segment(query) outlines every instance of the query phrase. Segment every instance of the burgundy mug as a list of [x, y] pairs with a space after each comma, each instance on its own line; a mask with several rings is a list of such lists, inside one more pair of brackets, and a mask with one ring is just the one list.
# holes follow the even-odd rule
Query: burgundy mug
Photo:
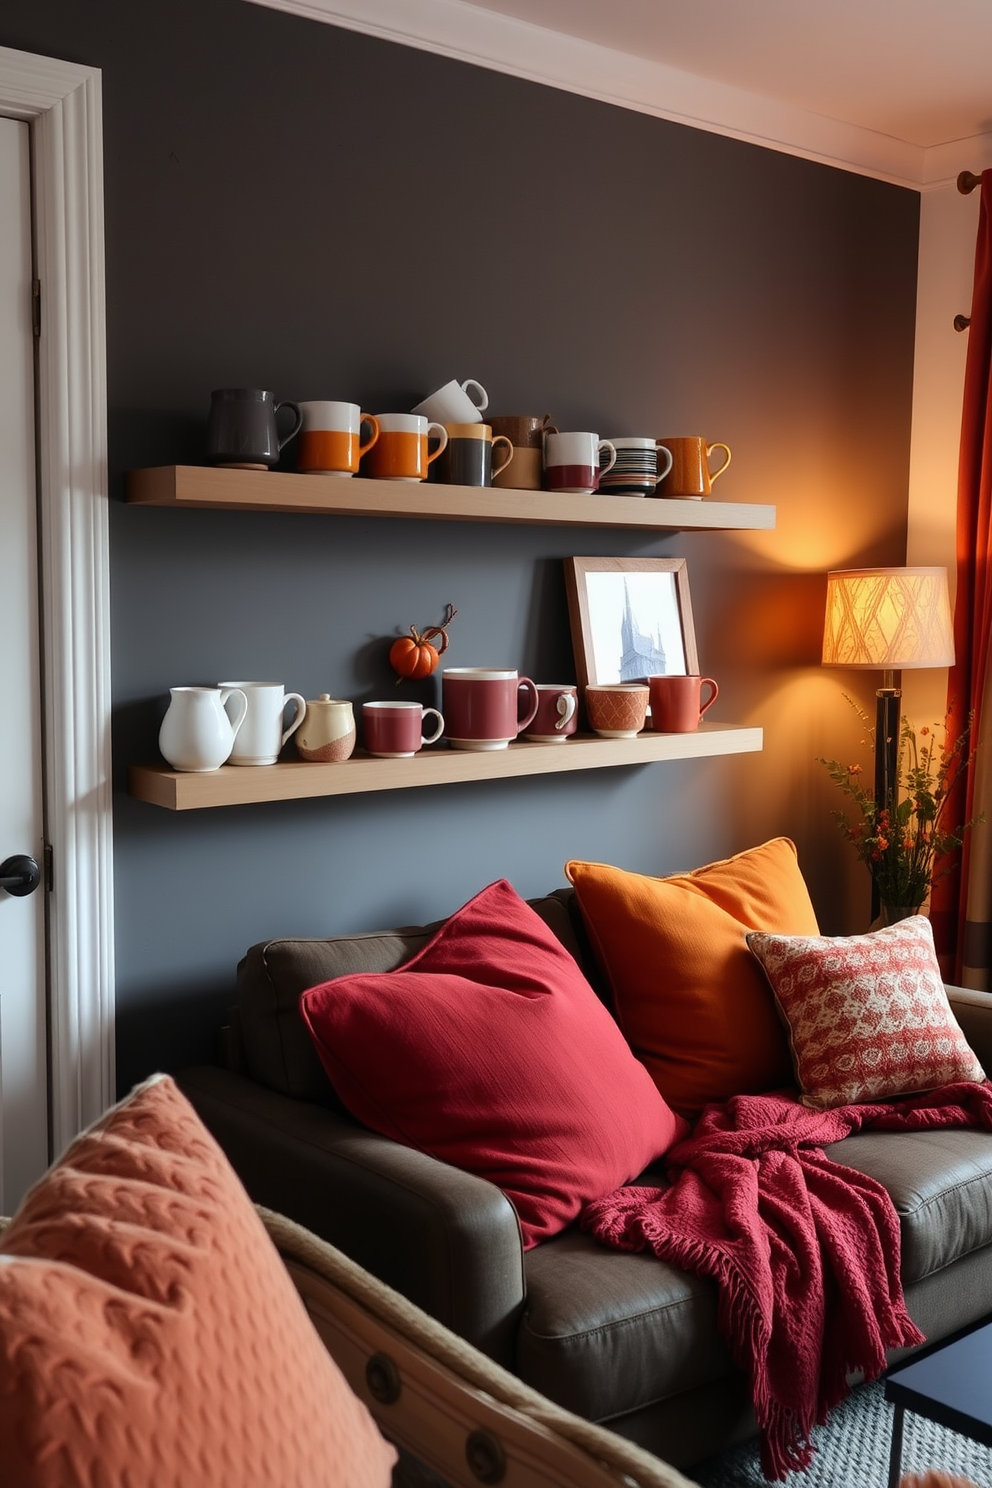
[[[363, 741], [367, 753], [375, 757], [388, 758], [412, 757], [423, 745], [433, 743], [442, 735], [445, 720], [437, 710], [411, 701], [375, 701], [362, 704]], [[438, 720], [434, 732], [428, 735], [423, 733], [424, 721], [429, 714]]]
[[524, 730], [524, 738], [536, 742], [564, 742], [577, 730], [577, 687], [572, 684], [537, 684], [538, 702], [537, 711], [530, 725]]
[[[718, 697], [719, 689], [715, 679], [692, 674], [688, 675], [654, 676], [648, 678], [651, 714], [651, 726], [654, 731], [669, 733], [696, 731], [703, 715]], [[702, 702], [702, 687], [710, 688], [710, 696]]]
[[445, 718], [445, 735], [452, 747], [470, 750], [492, 750], [506, 748], [533, 720], [537, 712], [539, 695], [532, 679], [519, 676], [516, 670], [480, 667], [476, 668], [447, 668], [442, 671], [442, 708]]

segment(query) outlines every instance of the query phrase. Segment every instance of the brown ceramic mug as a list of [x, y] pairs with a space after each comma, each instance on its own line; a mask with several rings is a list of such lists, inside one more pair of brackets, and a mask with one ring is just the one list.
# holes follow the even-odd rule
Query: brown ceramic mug
[[550, 415], [538, 416], [512, 415], [494, 417], [489, 420], [494, 437], [503, 436], [513, 445], [513, 465], [494, 475], [492, 483], [495, 487], [529, 490], [541, 490], [543, 485], [543, 437], [545, 432], [558, 432], [550, 419]]
[[584, 697], [589, 726], [596, 733], [604, 737], [635, 737], [645, 725], [649, 691], [645, 683], [618, 683], [613, 684], [591, 684], [586, 687]]
[[[711, 494], [713, 482], [726, 471], [731, 461], [731, 449], [723, 442], [708, 443], [700, 436], [659, 437], [658, 444], [668, 449], [672, 457], [672, 465], [667, 475], [659, 482], [655, 492], [656, 496], [680, 499], [703, 499]], [[716, 470], [711, 470], [708, 461], [716, 450], [724, 450], [726, 458]]]
[[[651, 726], [654, 731], [669, 733], [695, 732], [704, 714], [718, 697], [719, 689], [715, 679], [691, 675], [653, 676], [648, 679], [651, 711]], [[705, 686], [711, 690], [706, 702], [702, 702], [702, 690]]]

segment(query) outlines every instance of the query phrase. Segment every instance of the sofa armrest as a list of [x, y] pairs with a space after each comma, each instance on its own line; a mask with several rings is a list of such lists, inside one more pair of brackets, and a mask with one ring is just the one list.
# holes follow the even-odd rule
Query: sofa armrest
[[524, 1301], [523, 1250], [516, 1212], [503, 1193], [490, 1183], [395, 1142], [325, 1108], [273, 1092], [240, 1074], [205, 1065], [178, 1073], [175, 1080], [217, 1140], [254, 1201], [294, 1219], [336, 1247], [502, 1365], [512, 1366], [517, 1328]]
[[986, 992], [947, 985], [946, 990], [951, 1009], [969, 1044], [989, 1077], [992, 1078], [992, 994]]

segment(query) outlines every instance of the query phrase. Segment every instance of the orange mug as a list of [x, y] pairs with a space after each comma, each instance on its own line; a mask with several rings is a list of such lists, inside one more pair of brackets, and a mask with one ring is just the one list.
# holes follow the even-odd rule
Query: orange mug
[[[377, 441], [379, 436], [379, 422], [373, 415], [363, 412], [359, 405], [350, 402], [320, 400], [299, 403], [303, 421], [297, 447], [297, 467], [300, 472], [333, 474], [348, 477], [357, 473], [361, 459]], [[361, 436], [363, 426], [367, 426], [369, 433], [363, 443]]]
[[[696, 731], [703, 716], [718, 697], [719, 689], [714, 679], [694, 674], [649, 677], [648, 682], [652, 729], [659, 732], [676, 733]], [[710, 688], [710, 694], [706, 701], [702, 701], [703, 686]]]
[[[378, 414], [379, 437], [363, 459], [362, 472], [372, 478], [414, 482], [426, 480], [429, 466], [441, 455], [448, 443], [448, 435], [444, 425], [430, 421], [425, 416], [409, 413]], [[430, 449], [429, 442], [432, 438], [439, 441], [434, 449]]]
[[[731, 451], [728, 445], [721, 442], [709, 443], [701, 436], [682, 436], [678, 437], [660, 437], [658, 443], [670, 451], [673, 462], [668, 473], [658, 484], [653, 495], [681, 499], [701, 499], [710, 496], [713, 482], [726, 471], [731, 461]], [[724, 450], [726, 458], [716, 470], [710, 470], [709, 460], [715, 450]]]

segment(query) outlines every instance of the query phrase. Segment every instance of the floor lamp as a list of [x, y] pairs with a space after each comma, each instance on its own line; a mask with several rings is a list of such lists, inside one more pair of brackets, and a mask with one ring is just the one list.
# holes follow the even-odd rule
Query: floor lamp
[[[882, 686], [876, 690], [875, 762], [874, 799], [880, 806], [895, 797], [898, 786], [901, 687], [897, 686], [895, 673], [907, 669], [947, 667], [954, 663], [954, 647], [946, 568], [902, 567], [835, 571], [828, 573], [822, 664], [846, 668], [883, 670]], [[878, 894], [873, 884], [872, 918], [879, 912]]]

